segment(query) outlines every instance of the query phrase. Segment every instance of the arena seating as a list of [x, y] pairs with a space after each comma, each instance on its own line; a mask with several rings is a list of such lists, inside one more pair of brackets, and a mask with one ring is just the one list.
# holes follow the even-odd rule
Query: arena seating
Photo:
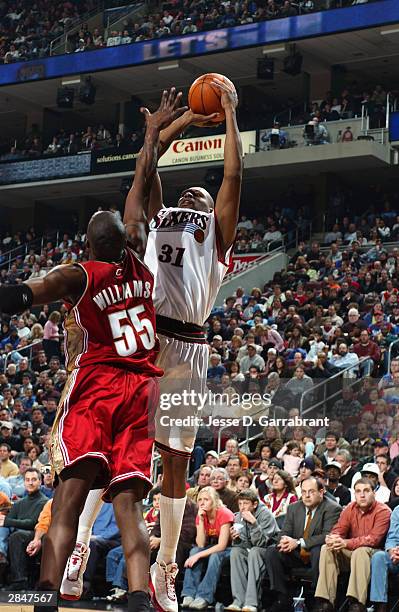
[[[301, 243], [291, 251], [288, 267], [263, 286], [247, 291], [237, 288], [236, 293], [215, 307], [205, 327], [211, 355], [207, 381], [212, 390], [238, 394], [270, 391], [281, 414], [294, 416], [301, 410], [308, 415], [326, 415], [344, 447], [352, 453], [354, 467], [373, 451], [374, 440], [385, 440], [393, 464], [389, 469], [389, 483], [399, 474], [399, 429], [396, 349], [399, 338], [398, 270], [399, 250], [396, 245], [399, 229], [398, 193], [386, 193], [378, 184], [373, 191], [368, 190], [369, 212], [362, 216], [363, 193], [338, 188], [331, 194], [325, 232], [309, 244]], [[0, 443], [10, 443], [12, 460], [18, 464], [25, 455], [41, 470], [48, 464], [47, 430], [38, 428], [31, 411], [39, 405], [46, 425], [51, 424], [55, 407], [66, 380], [62, 343], [46, 343], [46, 325], [52, 312], [63, 312], [63, 305], [55, 304], [10, 319], [2, 316], [0, 338], [0, 418], [2, 427]], [[86, 258], [85, 236], [80, 233], [38, 238], [32, 229], [12, 235], [4, 231], [0, 238], [0, 248], [3, 252], [26, 244], [25, 255], [17, 254], [11, 265], [7, 258], [0, 261], [0, 283], [15, 285], [29, 278], [42, 275], [58, 263], [68, 264]], [[237, 253], [262, 251], [270, 236], [294, 232], [299, 215], [309, 219], [311, 212], [305, 205], [298, 211], [298, 194], [291, 190], [261, 218], [241, 217], [238, 226]], [[258, 437], [246, 443], [245, 431], [236, 431], [241, 448], [249, 460], [248, 483], [259, 476], [260, 442], [268, 446], [271, 457], [276, 457], [283, 443], [297, 441], [302, 455], [306, 452], [305, 441], [313, 440], [315, 462], [323, 459], [326, 428], [304, 426], [295, 428], [258, 428]], [[196, 485], [197, 471], [209, 449], [218, 452], [233, 432], [227, 429], [220, 438], [216, 431], [199, 432], [190, 472], [190, 485]], [[27, 421], [33, 420], [32, 448], [20, 452]], [[218, 599], [229, 604], [228, 575], [226, 570], [219, 585]], [[367, 423], [369, 440], [360, 454], [358, 442], [363, 424]], [[397, 498], [395, 484], [392, 490], [386, 501], [394, 508]], [[9, 565], [4, 557], [3, 581], [10, 580]], [[11, 493], [12, 501], [17, 500], [22, 491], [16, 487]], [[280, 381], [278, 390], [272, 387], [275, 374]], [[332, 388], [327, 385], [330, 377], [339, 383]], [[237, 484], [233, 477], [228, 486], [237, 491]], [[115, 602], [124, 597], [122, 589], [116, 593]], [[256, 354], [247, 352], [253, 342]], [[305, 372], [303, 378], [298, 377], [298, 368]], [[91, 588], [98, 589], [97, 577]], [[342, 352], [342, 343], [349, 348]]]
[[[234, 7], [219, 0], [211, 0], [207, 2], [165, 2], [158, 7], [159, 13], [152, 13], [137, 23], [126, 19], [121, 30], [110, 31], [107, 36], [103, 30], [97, 28], [91, 32], [83, 22], [81, 27], [72, 38], [70, 52], [83, 52], [107, 46], [113, 46], [157, 38], [250, 23], [311, 13], [317, 11], [351, 6], [360, 3], [359, 0], [307, 0], [291, 1], [273, 0], [266, 5], [257, 1], [236, 3]], [[96, 7], [96, 0], [72, 0], [56, 6], [45, 0], [34, 3], [33, 1], [15, 2], [8, 0], [3, 2], [0, 15], [0, 59], [5, 63], [45, 57], [50, 54], [50, 43], [65, 32], [71, 23], [76, 24], [80, 15], [83, 20], [85, 14]], [[29, 10], [34, 6], [35, 11]]]

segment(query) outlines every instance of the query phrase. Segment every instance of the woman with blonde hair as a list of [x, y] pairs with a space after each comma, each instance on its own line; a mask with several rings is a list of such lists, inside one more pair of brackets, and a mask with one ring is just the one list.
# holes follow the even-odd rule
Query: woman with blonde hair
[[31, 350], [32, 360], [36, 359], [39, 351], [42, 350], [42, 342], [44, 334], [43, 326], [39, 323], [34, 323], [31, 328], [30, 333], [28, 340], [29, 344], [35, 343]]
[[227, 361], [235, 361], [239, 353], [240, 348], [243, 346], [243, 341], [241, 337], [237, 335], [233, 335], [228, 346], [228, 352]]
[[[213, 602], [224, 559], [230, 558], [230, 528], [234, 521], [234, 514], [222, 504], [218, 494], [213, 487], [207, 486], [202, 489], [197, 497], [198, 511], [196, 522], [197, 533], [196, 538], [196, 546], [191, 549], [190, 555], [185, 564], [184, 582], [182, 592], [183, 600], [182, 607], [199, 610], [208, 608]], [[207, 564], [206, 573], [201, 580], [203, 568]]]
[[43, 326], [39, 323], [35, 323], [31, 328], [29, 340], [32, 342], [43, 339], [44, 333]]
[[255, 334], [258, 338], [257, 340], [260, 345], [264, 346], [266, 350], [269, 348], [275, 348], [277, 352], [282, 352], [285, 348], [284, 341], [279, 332], [274, 329], [269, 325], [256, 325], [255, 328]]

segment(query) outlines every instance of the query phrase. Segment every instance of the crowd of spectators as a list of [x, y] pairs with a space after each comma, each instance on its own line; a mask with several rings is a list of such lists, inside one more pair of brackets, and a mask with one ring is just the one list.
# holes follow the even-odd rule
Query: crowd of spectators
[[[305, 238], [309, 231], [311, 213], [307, 205], [292, 208], [288, 205], [283, 207], [275, 206], [270, 214], [263, 219], [257, 218], [250, 219], [243, 215], [238, 223], [236, 241], [234, 249], [235, 254], [240, 254], [262, 252], [266, 252], [283, 245], [288, 246], [292, 246], [295, 242], [296, 235]], [[286, 194], [291, 198], [292, 193]]]
[[[243, 99], [238, 110], [241, 129], [257, 129], [261, 126], [259, 149], [282, 149], [294, 146], [302, 143], [290, 140], [284, 125], [305, 125], [303, 132], [303, 144], [308, 145], [326, 144], [334, 141], [346, 143], [354, 141], [354, 136], [349, 119], [362, 114], [362, 105], [367, 108], [371, 127], [385, 127], [387, 89], [394, 100], [399, 98], [399, 94], [393, 87], [387, 88], [378, 84], [364, 89], [355, 82], [343, 89], [337, 97], [331, 91], [327, 91], [323, 100], [313, 103], [304, 111], [304, 102], [287, 101], [287, 110], [281, 111], [280, 107], [272, 103], [264, 106], [246, 95], [244, 87]], [[133, 130], [121, 135], [115, 125], [94, 124], [81, 129], [70, 129], [60, 128], [57, 132], [44, 135], [35, 123], [25, 136], [12, 141], [0, 141], [0, 161], [9, 161], [35, 158], [42, 156], [68, 155], [111, 147], [119, 149], [128, 147], [131, 151], [139, 150], [142, 145], [144, 122], [142, 121]], [[334, 138], [330, 133], [328, 122], [346, 118], [348, 121]], [[194, 128], [193, 135], [209, 135], [225, 131], [222, 125], [215, 128]]]
[[[255, 420], [254, 433], [260, 432], [257, 440], [242, 448], [237, 444], [245, 438], [245, 429], [239, 426], [225, 432], [222, 452], [218, 452], [217, 431], [205, 424], [200, 428], [187, 486], [189, 495], [178, 556], [183, 604], [193, 609], [202, 609], [222, 598], [231, 610], [254, 612], [261, 608], [261, 591], [274, 612], [289, 610], [291, 594], [281, 577], [295, 566], [308, 568], [313, 584], [316, 610], [327, 610], [335, 599], [337, 575], [327, 581], [326, 570], [338, 556], [345, 564], [352, 557], [352, 570], [348, 590], [352, 612], [365, 609], [369, 580], [371, 584], [371, 600], [385, 606], [387, 568], [391, 568], [383, 548], [383, 539], [389, 528], [390, 551], [399, 547], [396, 537], [399, 467], [399, 363], [394, 350], [388, 360], [389, 347], [399, 336], [399, 249], [385, 247], [387, 238], [395, 239], [397, 215], [393, 199], [376, 186], [369, 194], [375, 210], [363, 216], [345, 215], [351, 203], [347, 191], [332, 194], [337, 203], [322, 249], [320, 242], [300, 243], [286, 269], [276, 274], [271, 282], [247, 292], [239, 288], [213, 311], [205, 327], [210, 350], [208, 385], [212, 391], [222, 393], [223, 401], [205, 407], [205, 413], [217, 418], [238, 413], [244, 397], [259, 394], [270, 399], [264, 402], [264, 413], [272, 422], [264, 428]], [[52, 479], [48, 453], [49, 432], [66, 379], [62, 341], [63, 305], [49, 305], [0, 322], [0, 577], [14, 589], [26, 588], [34, 579], [43, 538], [51, 518]], [[99, 517], [91, 544], [94, 552], [85, 577], [85, 598], [101, 591], [112, 603], [126, 599], [127, 588], [119, 534], [111, 508], [106, 505]], [[15, 284], [45, 273], [55, 264], [86, 260], [85, 235], [63, 235], [58, 244], [49, 241], [18, 258], [10, 267], [0, 264], [0, 283]], [[279, 232], [293, 230], [288, 223], [298, 217], [295, 193], [286, 193], [284, 206], [276, 206], [265, 219], [240, 218], [238, 244]], [[151, 496], [154, 503], [146, 517], [154, 556], [161, 538], [156, 488]], [[5, 247], [34, 237], [34, 229], [24, 234], [1, 236]], [[328, 421], [300, 423], [301, 404], [312, 418], [326, 416]], [[231, 590], [220, 578], [222, 565], [230, 564]], [[344, 384], [330, 385], [329, 378], [345, 370]], [[353, 518], [364, 512], [373, 518], [363, 523]], [[319, 392], [327, 383], [326, 401]], [[99, 549], [99, 541], [107, 540], [106, 549]], [[272, 419], [287, 419], [276, 426]], [[33, 349], [23, 350], [36, 339]], [[310, 217], [305, 207], [300, 214]]]
[[[266, 3], [255, 0], [232, 3], [219, 0], [213, 0], [208, 2], [195, 0], [165, 2], [160, 13], [153, 13], [136, 22], [126, 19], [120, 29], [110, 31], [106, 34], [102, 29], [96, 28], [92, 32], [84, 22], [76, 35], [68, 38], [69, 52], [80, 52], [157, 38], [181, 35], [207, 30], [299, 15], [332, 8], [337, 8], [366, 3], [370, 0], [270, 0]], [[45, 56], [49, 54], [51, 41], [61, 36], [76, 19], [95, 7], [95, 0], [70, 0], [54, 7], [48, 0], [23, 2], [19, 1], [3, 0], [0, 15], [0, 33], [1, 37], [0, 57], [4, 63], [8, 63]]]
[[209, 2], [195, 1], [164, 2], [162, 12], [149, 15], [139, 21], [134, 22], [130, 19], [124, 20], [120, 29], [109, 31], [107, 35], [97, 28], [90, 32], [84, 26], [71, 43], [70, 52], [78, 52], [159, 38], [181, 35], [268, 20], [294, 16], [332, 8], [350, 6], [357, 3], [352, 0], [271, 0], [265, 4], [257, 1], [232, 3], [215, 0]]
[[[311, 109], [311, 113], [313, 117], [317, 117], [319, 121], [333, 121], [341, 119], [349, 119], [354, 117], [355, 115], [360, 116], [362, 111], [362, 106], [366, 106], [367, 112], [371, 117], [378, 113], [385, 116], [387, 96], [387, 91], [380, 83], [365, 89], [361, 89], [356, 83], [351, 88], [346, 87], [341, 91], [339, 96], [334, 95], [333, 91], [327, 91], [323, 100], [319, 102], [314, 102]], [[394, 91], [390, 93], [396, 95]]]
[[[329, 270], [332, 263], [339, 266], [351, 257], [360, 258], [361, 262], [377, 259], [383, 244], [399, 240], [399, 217], [396, 212], [399, 208], [399, 197], [396, 192], [387, 193], [379, 183], [368, 188], [367, 197], [364, 192], [339, 187], [331, 192], [325, 217], [325, 230], [322, 234], [321, 245], [323, 249], [321, 263], [324, 271]], [[239, 221], [234, 253], [239, 254], [263, 252], [282, 245], [292, 246], [298, 236], [300, 241], [307, 239], [312, 217], [312, 194], [307, 193], [305, 199], [292, 184], [282, 196], [280, 202], [269, 207], [270, 213], [265, 217], [248, 218], [244, 214]], [[348, 255], [348, 250], [356, 251], [356, 255]], [[366, 196], [368, 204], [367, 211], [364, 205]]]
[[50, 0], [2, 0], [0, 7], [0, 60], [4, 63], [11, 63], [17, 61], [44, 57], [49, 55], [51, 41], [62, 35], [71, 25], [76, 23], [86, 13], [95, 8], [96, 4], [95, 0], [66, 0], [65, 2], [55, 3]]
[[[386, 109], [388, 92], [393, 102], [398, 99], [398, 91], [391, 87], [387, 90], [383, 85], [379, 84], [368, 87], [360, 87], [359, 83], [354, 82], [342, 90], [338, 95], [330, 91], [326, 92], [324, 99], [312, 102], [305, 110], [304, 105], [293, 100], [287, 101], [286, 109], [279, 109], [272, 119], [270, 115], [266, 120], [269, 125], [265, 124], [265, 118], [260, 119], [263, 126], [271, 128], [261, 134], [259, 145], [261, 149], [283, 149], [298, 145], [298, 142], [290, 140], [288, 132], [282, 127], [288, 124], [292, 126], [304, 124], [303, 141], [306, 146], [313, 145], [327, 144], [333, 142], [351, 142], [355, 139], [349, 120], [355, 117], [361, 117], [363, 112], [369, 119], [369, 128], [381, 128], [386, 126]], [[348, 119], [347, 123], [338, 133], [336, 137], [330, 134], [328, 122]]]
[[33, 126], [32, 130], [21, 142], [15, 141], [9, 149], [4, 144], [5, 152], [0, 156], [0, 161], [12, 161], [24, 159], [32, 159], [43, 156], [53, 157], [60, 155], [74, 155], [81, 152], [95, 151], [111, 147], [118, 149], [128, 148], [133, 151], [139, 151], [143, 142], [143, 130], [131, 131], [124, 136], [110, 126], [110, 129], [102, 124], [99, 125], [89, 126], [82, 130], [67, 130], [62, 128], [51, 138], [46, 141], [42, 136], [37, 126]]

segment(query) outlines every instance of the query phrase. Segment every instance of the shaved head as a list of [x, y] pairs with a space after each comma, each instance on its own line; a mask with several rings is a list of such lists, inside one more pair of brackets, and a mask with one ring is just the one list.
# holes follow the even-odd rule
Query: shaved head
[[123, 255], [123, 251], [126, 246], [127, 240], [125, 227], [120, 217], [119, 213], [115, 213], [108, 211], [102, 211], [94, 214], [89, 222], [87, 230], [87, 239], [92, 259], [96, 259], [108, 262], [115, 262], [120, 261]]
[[208, 191], [201, 187], [191, 187], [184, 190], [179, 198], [177, 206], [183, 208], [187, 208], [200, 211], [206, 212], [210, 212], [214, 207], [214, 201], [212, 197]]

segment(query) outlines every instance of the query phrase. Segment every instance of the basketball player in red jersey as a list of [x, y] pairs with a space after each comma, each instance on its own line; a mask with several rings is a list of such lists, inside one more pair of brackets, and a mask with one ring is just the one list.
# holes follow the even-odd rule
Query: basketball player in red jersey
[[[150, 472], [153, 441], [153, 418], [159, 395], [157, 379], [163, 372], [155, 364], [159, 343], [155, 332], [155, 315], [152, 301], [153, 275], [128, 246], [126, 229], [118, 215], [108, 212], [98, 212], [89, 221], [87, 236], [90, 257], [87, 263], [56, 267], [46, 277], [29, 281], [17, 287], [0, 287], [0, 311], [15, 314], [30, 307], [63, 299], [67, 303], [68, 313], [64, 325], [66, 336], [66, 358], [69, 377], [62, 396], [52, 433], [51, 456], [59, 481], [52, 508], [52, 522], [45, 541], [38, 590], [58, 592], [67, 559], [74, 546], [79, 517], [90, 489], [105, 487], [104, 498], [113, 503], [125, 554], [129, 587], [129, 612], [149, 612], [148, 583], [149, 548], [147, 531], [142, 518], [141, 501], [151, 487]], [[177, 101], [174, 92], [163, 100], [163, 107], [147, 118], [148, 135], [143, 150], [153, 146], [155, 135], [183, 111], [176, 109]], [[36, 606], [36, 612], [42, 612], [41, 606]]]

